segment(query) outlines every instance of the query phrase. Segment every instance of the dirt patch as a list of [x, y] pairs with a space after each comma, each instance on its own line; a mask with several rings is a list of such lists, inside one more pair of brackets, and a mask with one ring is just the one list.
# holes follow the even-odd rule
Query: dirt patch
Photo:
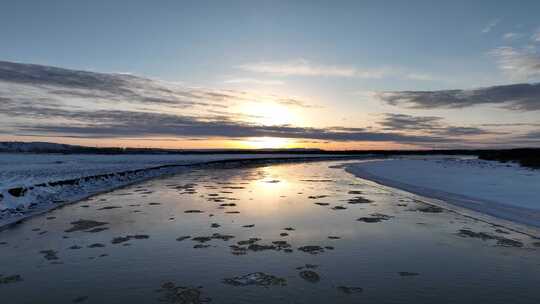
[[317, 202], [313, 204], [315, 204], [321, 206], [327, 206], [330, 204], [328, 203]]
[[309, 245], [307, 246], [303, 246], [298, 248], [298, 250], [311, 254], [317, 254], [322, 253], [324, 252], [324, 248], [320, 246], [316, 245]]
[[373, 201], [369, 199], [365, 198], [361, 196], [358, 196], [347, 200], [348, 203], [351, 204], [368, 204], [373, 203]]
[[319, 199], [324, 198], [329, 196], [327, 195], [316, 195], [314, 196], [308, 196], [308, 199]]
[[64, 231], [70, 233], [71, 232], [87, 230], [97, 227], [106, 225], [109, 223], [90, 220], [86, 220], [80, 219], [80, 220], [73, 222], [69, 223], [74, 226], [69, 229]]
[[242, 255], [247, 254], [248, 251], [257, 252], [269, 250], [281, 251], [288, 252], [292, 252], [291, 245], [285, 241], [273, 241], [272, 244], [257, 244], [262, 239], [256, 238], [251, 238], [247, 240], [238, 241], [236, 245], [230, 245], [231, 253], [235, 255]]
[[59, 259], [57, 255], [57, 251], [51, 250], [43, 250], [38, 253], [44, 254], [43, 255], [43, 257], [47, 260], [57, 260]]
[[110, 229], [107, 227], [96, 227], [98, 228], [94, 228], [90, 230], [86, 230], [85, 232], [94, 233], [96, 233], [104, 231]]
[[89, 248], [102, 248], [107, 247], [103, 244], [99, 243], [96, 243], [92, 244], [86, 247]]
[[219, 205], [222, 207], [232, 207], [237, 205], [234, 203], [224, 203]]
[[386, 220], [388, 220], [392, 218], [393, 217], [388, 215], [377, 213], [373, 213], [375, 214], [372, 214], [368, 217], [361, 217], [357, 219], [357, 221], [361, 221], [367, 223], [375, 223], [380, 222]]
[[417, 208], [411, 211], [417, 211], [427, 213], [441, 213], [445, 210], [443, 208], [433, 205], [424, 205], [424, 206]]
[[223, 279], [222, 283], [234, 286], [248, 286], [252, 285], [259, 286], [286, 286], [287, 284], [286, 279], [277, 277], [272, 275], [261, 272], [251, 273], [246, 275]]
[[171, 282], [163, 283], [158, 291], [164, 294], [160, 301], [165, 302], [177, 304], [197, 304], [206, 303], [211, 301], [211, 299], [203, 296], [202, 287], [189, 287], [177, 286]]
[[191, 240], [196, 242], [203, 243], [210, 241], [214, 239], [219, 239], [224, 241], [228, 241], [233, 238], [235, 237], [231, 235], [226, 235], [218, 233], [214, 233], [213, 235], [209, 236], [200, 236], [191, 238]]
[[117, 244], [129, 241], [133, 239], [141, 240], [142, 239], [146, 239], [151, 238], [147, 235], [129, 235], [122, 237], [123, 236], [117, 237], [116, 237], [112, 240], [111, 241], [112, 244]]
[[12, 275], [6, 276], [0, 275], [0, 285], [5, 284], [9, 284], [23, 281], [22, 277], [19, 275]]
[[309, 270], [304, 270], [299, 273], [299, 276], [306, 281], [311, 283], [315, 283], [320, 281], [320, 277], [316, 272]]
[[109, 210], [114, 209], [121, 208], [123, 207], [117, 206], [107, 206], [103, 207], [96, 210]]
[[340, 286], [339, 286], [336, 287], [337, 290], [346, 294], [350, 294], [361, 293], [363, 292], [363, 288], [359, 287]]

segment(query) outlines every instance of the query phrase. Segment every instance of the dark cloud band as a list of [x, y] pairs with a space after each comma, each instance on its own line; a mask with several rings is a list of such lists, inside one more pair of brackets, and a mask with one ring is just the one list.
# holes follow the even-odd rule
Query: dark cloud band
[[508, 109], [522, 111], [533, 111], [540, 110], [540, 83], [529, 84], [528, 83], [518, 84], [495, 86], [469, 90], [450, 90], [428, 91], [404, 91], [382, 92], [375, 94], [379, 99], [391, 105], [402, 106], [419, 109], [448, 108], [461, 108], [485, 104], [496, 104]]

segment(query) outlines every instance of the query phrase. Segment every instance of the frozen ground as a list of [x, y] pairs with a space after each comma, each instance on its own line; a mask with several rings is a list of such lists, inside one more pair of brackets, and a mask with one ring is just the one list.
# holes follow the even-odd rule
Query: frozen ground
[[505, 164], [497, 162], [447, 157], [436, 157], [426, 158], [415, 157], [367, 161], [348, 165], [346, 170], [356, 176], [369, 179], [385, 185], [422, 195], [445, 201], [452, 204], [500, 218], [534, 226], [540, 227], [540, 171], [527, 169], [514, 164]]
[[12, 153], [0, 153], [0, 227], [20, 220], [31, 215], [43, 212], [62, 204], [73, 202], [97, 193], [108, 191], [135, 182], [167, 174], [173, 174], [185, 170], [183, 166], [217, 161], [239, 159], [294, 158], [319, 157], [315, 155], [258, 154], [214, 155], [79, 155]]

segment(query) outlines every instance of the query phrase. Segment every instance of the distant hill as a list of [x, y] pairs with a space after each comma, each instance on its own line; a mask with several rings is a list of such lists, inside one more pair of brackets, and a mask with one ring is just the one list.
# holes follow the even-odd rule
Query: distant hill
[[333, 151], [317, 149], [303, 149], [301, 148], [291, 149], [179, 149], [135, 148], [101, 147], [91, 147], [44, 142], [0, 142], [0, 153], [51, 153], [74, 154], [265, 154], [269, 153], [276, 154], [317, 154], [326, 155], [330, 154], [337, 155], [365, 155], [369, 154], [376, 155], [383, 157], [389, 156], [408, 155], [466, 155], [477, 156], [481, 159], [505, 162], [516, 162], [524, 166], [532, 168], [540, 168], [540, 148], [500, 149], [466, 150], [466, 149], [432, 150], [351, 150]]
[[52, 153], [75, 154], [210, 154], [223, 153], [227, 154], [232, 153], [319, 153], [317, 152], [325, 153], [325, 151], [318, 149], [305, 149], [301, 148], [289, 149], [170, 149], [148, 148], [130, 148], [108, 147], [93, 147], [43, 142], [0, 142], [0, 153]]
[[69, 145], [61, 144], [45, 142], [0, 142], [0, 152], [30, 152], [39, 153], [62, 152], [74, 150], [84, 147]]

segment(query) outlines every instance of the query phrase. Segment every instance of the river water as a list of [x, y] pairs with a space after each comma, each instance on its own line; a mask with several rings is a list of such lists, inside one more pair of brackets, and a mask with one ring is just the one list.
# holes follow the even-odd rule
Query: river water
[[[0, 303], [165, 303], [379, 303], [540, 303], [540, 243], [532, 237], [423, 203], [421, 198], [354, 177], [337, 166], [340, 162], [311, 163], [270, 165], [235, 168], [201, 168], [173, 176], [149, 181], [100, 195], [47, 213], [0, 232]], [[71, 223], [88, 224], [80, 227]]]

